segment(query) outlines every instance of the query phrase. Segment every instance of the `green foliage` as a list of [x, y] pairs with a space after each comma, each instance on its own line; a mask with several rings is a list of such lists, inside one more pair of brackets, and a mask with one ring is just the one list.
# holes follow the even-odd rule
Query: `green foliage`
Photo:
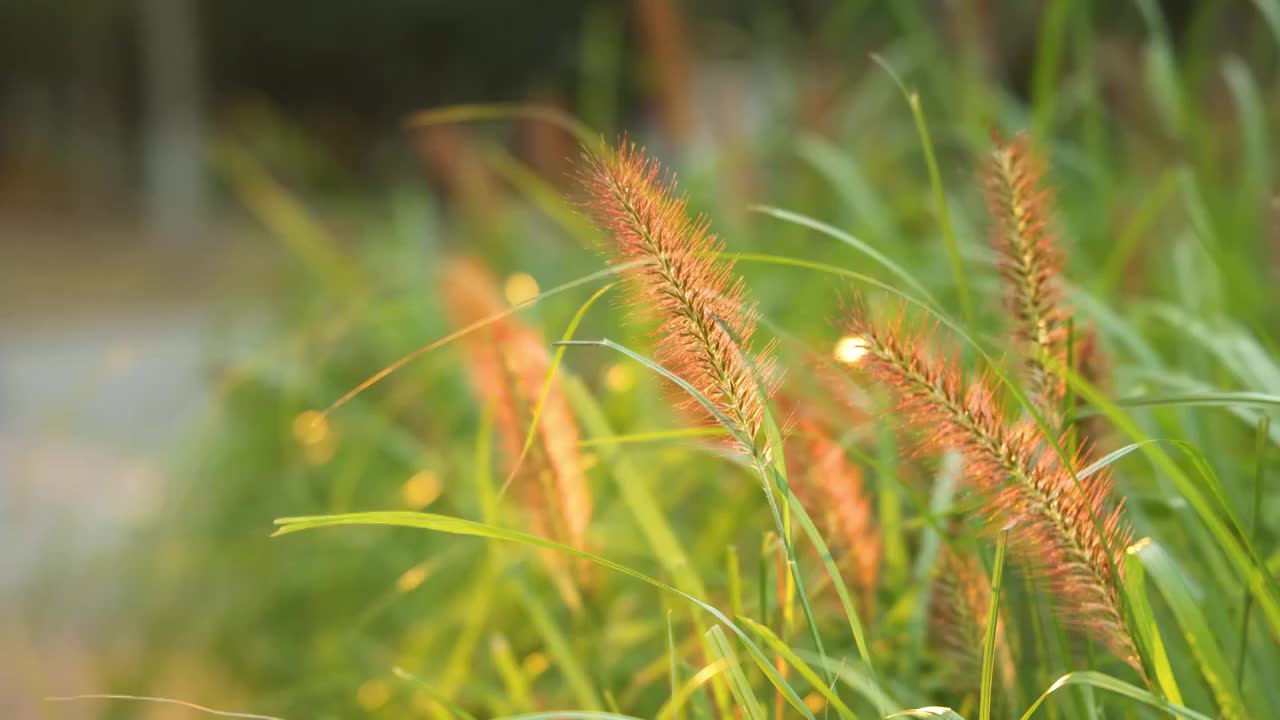
[[[1043, 41], [1031, 65], [1030, 102], [973, 61], [990, 37], [941, 38], [912, 2], [877, 17], [890, 39], [876, 50], [902, 81], [866, 59], [868, 47], [839, 47], [841, 63], [859, 65], [823, 128], [808, 127], [790, 90], [805, 78], [798, 57], [752, 89], [771, 110], [749, 138], [714, 137], [664, 156], [738, 261], [798, 398], [831, 415], [834, 399], [815, 386], [812, 359], [830, 356], [841, 293], [858, 292], [877, 307], [904, 303], [937, 323], [939, 340], [960, 348], [967, 370], [1014, 378], [991, 259], [977, 177], [990, 128], [1031, 127], [1050, 153], [1075, 318], [1098, 329], [1109, 369], [1104, 383], [1066, 371], [1099, 460], [1082, 475], [1110, 467], [1140, 539], [1126, 561], [1128, 609], [1150, 681], [1060, 625], [1026, 567], [997, 556], [995, 540], [964, 525], [976, 503], [942, 468], [907, 453], [909, 441], [885, 413], [843, 427], [841, 441], [887, 509], [886, 544], [902, 553], [864, 608], [840, 571], [851, 550], [834, 543], [781, 458], [732, 455], [671, 406], [681, 393], [700, 400], [652, 361], [649, 327], [630, 307], [591, 301], [615, 278], [585, 246], [596, 238], [559, 186], [476, 132], [478, 169], [505, 181], [478, 216], [414, 187], [345, 208], [310, 209], [257, 160], [253, 143], [225, 140], [217, 152], [226, 185], [286, 251], [289, 283], [257, 358], [219, 357], [220, 391], [183, 483], [135, 548], [140, 565], [129, 581], [149, 590], [125, 625], [144, 630], [140, 665], [119, 670], [120, 686], [144, 687], [157, 666], [182, 659], [207, 669], [252, 711], [292, 717], [729, 717], [1257, 717], [1280, 703], [1280, 590], [1280, 495], [1261, 484], [1280, 438], [1280, 423], [1264, 424], [1280, 404], [1276, 230], [1268, 230], [1266, 202], [1276, 191], [1271, 151], [1280, 121], [1276, 2], [1261, 0], [1227, 60], [1211, 31], [1175, 41], [1154, 2], [1138, 2], [1109, 24], [1110, 4], [1051, 2], [1031, 26]], [[583, 434], [596, 510], [588, 553], [528, 533], [528, 511], [494, 468], [493, 414], [468, 392], [465, 363], [440, 304], [433, 268], [464, 250], [505, 273], [527, 272], [546, 290], [512, 314], [557, 343], [554, 368]], [[938, 545], [981, 555], [998, 583], [985, 618], [982, 674], [959, 688], [927, 632]], [[499, 128], [521, 115], [590, 137], [563, 114], [504, 105], [454, 108], [416, 116], [422, 127], [456, 121]], [[400, 357], [428, 348], [330, 414], [319, 441], [297, 425]], [[570, 597], [539, 559], [548, 551], [594, 563]], [[1017, 687], [1004, 688], [993, 658], [997, 609], [1005, 614]], [[619, 115], [598, 77], [583, 86], [592, 120]], [[1144, 61], [1105, 67], [1083, 50], [1106, 42]], [[329, 525], [360, 525], [269, 541], [272, 520], [283, 517], [281, 533]], [[771, 406], [765, 430], [779, 448], [788, 410]], [[614, 63], [607, 41], [589, 37], [581, 53]], [[435, 479], [440, 496], [414, 499], [412, 477]], [[326, 227], [359, 227], [360, 244], [335, 241]], [[614, 16], [599, 13], [586, 32], [618, 33]], [[880, 388], [849, 386], [848, 394], [881, 402]], [[1214, 23], [1212, 3], [1203, 4], [1198, 22]], [[866, 11], [849, 2], [844, 20]]]

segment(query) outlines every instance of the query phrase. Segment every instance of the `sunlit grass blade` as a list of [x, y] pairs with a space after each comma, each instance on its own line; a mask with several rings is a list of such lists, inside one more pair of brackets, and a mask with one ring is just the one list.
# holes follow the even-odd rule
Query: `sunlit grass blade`
[[284, 720], [278, 717], [258, 714], [234, 712], [219, 710], [178, 699], [159, 697], [122, 694], [82, 694], [70, 696], [54, 696], [43, 698], [47, 702], [60, 703], [91, 700], [118, 700], [131, 701], [163, 705], [172, 705], [214, 716], [240, 719], [245, 720]]
[[727, 662], [731, 688], [738, 703], [739, 709], [751, 720], [765, 720], [765, 714], [744, 673], [738, 664], [733, 649], [723, 631], [719, 625], [713, 625], [708, 634], [712, 646], [716, 651], [720, 659]]
[[840, 697], [828, 687], [827, 683], [784, 642], [769, 627], [748, 618], [738, 617], [739, 622], [762, 638], [766, 646], [772, 649], [785, 659], [800, 675], [807, 682], [830, 704], [842, 718], [856, 719], [856, 715]]
[[700, 670], [682, 684], [676, 693], [663, 705], [655, 716], [655, 720], [678, 720], [679, 712], [692, 695], [704, 685], [728, 671], [729, 663], [728, 659], [720, 658]]
[[[675, 595], [705, 611], [726, 627], [731, 629], [766, 673], [772, 683], [781, 690], [794, 707], [804, 708], [803, 702], [791, 687], [772, 668], [772, 664], [750, 637], [717, 608], [672, 586], [626, 566], [597, 555], [550, 540], [523, 532], [458, 518], [428, 513], [380, 511], [338, 515], [293, 517], [281, 518], [276, 521], [278, 527], [273, 537], [317, 528], [356, 525], [367, 526], [396, 526], [511, 542], [552, 550], [577, 557], [649, 584], [656, 588]], [[803, 713], [812, 720], [812, 713]]]
[[1146, 570], [1155, 581], [1179, 625], [1203, 676], [1212, 690], [1222, 716], [1227, 720], [1242, 720], [1253, 716], [1246, 709], [1245, 704], [1238, 692], [1231, 666], [1202, 611], [1202, 602], [1195, 597], [1180, 568], [1158, 543], [1148, 540], [1135, 544], [1132, 550], [1141, 560]]
[[[550, 363], [537, 400], [532, 409], [528, 430], [519, 454], [499, 493], [503, 495], [518, 475], [523, 462], [535, 442], [539, 420], [550, 393], [565, 352], [565, 347], [561, 346], [556, 348]], [[599, 289], [580, 306], [562, 336], [563, 341], [571, 340], [590, 307], [615, 285], [611, 283]]]
[[1214, 720], [1209, 716], [1198, 712], [1166, 701], [1147, 690], [1096, 671], [1077, 671], [1063, 676], [1053, 683], [1021, 716], [1021, 720], [1030, 720], [1053, 693], [1065, 687], [1076, 686], [1083, 686], [1113, 693], [1161, 710], [1173, 717], [1185, 718], [1189, 720]]
[[370, 376], [333, 402], [321, 414], [329, 415], [362, 393], [409, 363], [437, 349], [539, 303], [548, 298], [578, 287], [612, 276], [632, 265], [642, 265], [643, 261], [632, 264], [618, 265], [580, 277], [547, 290], [504, 311], [481, 319], [408, 353]]
[[1143, 563], [1134, 551], [1144, 541], [1140, 541], [1129, 548], [1126, 557], [1125, 589], [1130, 599], [1130, 607], [1139, 641], [1144, 649], [1144, 657], [1149, 659], [1151, 673], [1164, 696], [1170, 703], [1183, 704], [1181, 692], [1146, 592], [1145, 569]]
[[898, 712], [887, 716], [887, 718], [940, 718], [943, 720], [965, 720], [960, 715], [950, 708], [935, 706], [929, 706]]
[[[1256, 467], [1254, 478], [1252, 513], [1249, 531], [1251, 541], [1256, 544], [1261, 525], [1261, 517], [1266, 471], [1268, 431], [1270, 422], [1269, 416], [1264, 416], [1258, 421], [1255, 444], [1255, 459]], [[1244, 609], [1242, 615], [1236, 667], [1237, 688], [1243, 687], [1246, 668], [1245, 663], [1248, 647], [1248, 631], [1253, 602], [1253, 596], [1246, 591], [1244, 599]]]

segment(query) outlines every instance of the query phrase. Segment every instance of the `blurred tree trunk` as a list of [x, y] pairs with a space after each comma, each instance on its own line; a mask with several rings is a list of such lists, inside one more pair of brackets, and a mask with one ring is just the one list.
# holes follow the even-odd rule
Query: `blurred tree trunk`
[[139, 8], [142, 85], [144, 101], [144, 214], [151, 233], [166, 240], [191, 238], [205, 226], [205, 140], [203, 111], [204, 97], [201, 37], [198, 0], [139, 0]]

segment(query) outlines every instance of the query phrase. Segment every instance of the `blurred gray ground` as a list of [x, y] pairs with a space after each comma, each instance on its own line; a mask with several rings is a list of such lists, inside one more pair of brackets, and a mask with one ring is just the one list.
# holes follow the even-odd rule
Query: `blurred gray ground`
[[155, 507], [171, 477], [172, 461], [210, 404], [210, 384], [205, 369], [218, 287], [228, 276], [231, 253], [213, 243], [146, 243], [133, 228], [100, 221], [0, 212], [0, 549], [0, 718], [95, 717], [104, 706], [97, 702], [49, 705], [39, 699], [47, 695], [102, 691], [87, 653], [95, 623], [130, 590], [112, 582], [111, 554], [121, 546], [134, 522]]

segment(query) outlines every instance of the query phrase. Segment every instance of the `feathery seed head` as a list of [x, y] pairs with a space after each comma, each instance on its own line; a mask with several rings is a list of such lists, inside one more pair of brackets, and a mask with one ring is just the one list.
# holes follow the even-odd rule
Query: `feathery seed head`
[[[536, 526], [555, 526], [575, 548], [584, 549], [592, 505], [578, 446], [580, 433], [561, 386], [555, 378], [544, 394], [543, 388], [550, 371], [550, 357], [541, 333], [511, 317], [505, 317], [463, 337], [462, 346], [468, 357], [468, 368], [477, 394], [493, 408], [495, 427], [506, 473], [516, 472], [532, 410], [542, 402], [537, 431], [536, 464], [521, 480]], [[456, 325], [465, 326], [506, 311], [497, 277], [475, 259], [459, 258], [451, 260], [441, 282], [445, 301]], [[541, 492], [537, 465], [550, 471], [549, 493]], [[552, 523], [540, 516], [553, 508], [557, 516]]]
[[1060, 369], [1066, 362], [1068, 312], [1061, 306], [1061, 286], [1062, 257], [1056, 246], [1056, 237], [1052, 229], [1052, 193], [1044, 184], [1045, 164], [1024, 135], [1009, 142], [999, 142], [988, 165], [986, 183], [988, 207], [994, 223], [993, 243], [1000, 256], [999, 267], [1006, 286], [1006, 302], [1022, 344], [1031, 396], [1052, 427], [1057, 427], [1061, 417], [1061, 404], [1065, 391], [1065, 380]]
[[867, 354], [857, 366], [893, 392], [903, 418], [938, 448], [955, 448], [964, 456], [966, 480], [983, 495], [989, 521], [996, 527], [1012, 526], [1014, 550], [1032, 563], [1053, 594], [1063, 616], [1140, 670], [1140, 663], [1125, 619], [1121, 584], [1122, 554], [1130, 536], [1121, 505], [1110, 506], [1111, 482], [1106, 470], [1079, 478], [1089, 459], [1083, 451], [1064, 465], [1039, 425], [1028, 419], [1013, 424], [1005, 420], [996, 394], [987, 380], [966, 383], [952, 365], [925, 357], [918, 339], [898, 329], [884, 330], [866, 320], [865, 312], [853, 312], [847, 330], [865, 339]]
[[626, 272], [642, 304], [655, 310], [662, 322], [657, 331], [659, 362], [699, 390], [730, 423], [747, 451], [758, 450], [763, 407], [777, 380], [769, 349], [755, 354], [750, 348], [758, 314], [754, 306], [744, 301], [745, 290], [742, 280], [733, 274], [733, 263], [717, 257], [724, 245], [710, 230], [706, 218], [689, 216], [686, 201], [676, 194], [673, 179], [634, 145], [624, 142], [617, 150], [605, 148], [599, 158], [585, 154], [582, 178], [588, 197], [586, 206], [594, 221], [610, 235], [604, 251], [615, 264], [642, 262]]

